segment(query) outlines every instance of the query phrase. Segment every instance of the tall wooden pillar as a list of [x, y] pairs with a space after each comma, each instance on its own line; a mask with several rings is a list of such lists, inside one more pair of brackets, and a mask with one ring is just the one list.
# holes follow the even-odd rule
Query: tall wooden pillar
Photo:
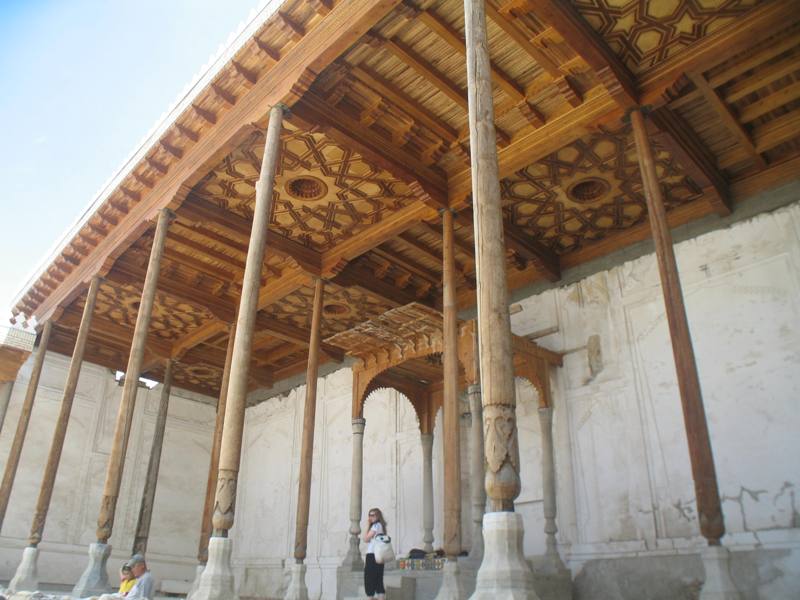
[[711, 546], [719, 545], [725, 530], [712, 451], [697, 369], [671, 237], [653, 153], [647, 134], [644, 115], [639, 108], [630, 114], [640, 167], [665, 304], [687, 437], [701, 532]]
[[316, 281], [312, 316], [306, 379], [306, 394], [305, 398], [298, 493], [294, 557], [297, 563], [301, 564], [306, 557], [307, 545], [307, 535], [309, 515], [314, 434], [315, 426], [317, 380], [318, 370], [322, 315], [322, 302], [324, 290], [324, 281], [319, 277]]
[[239, 468], [252, 343], [257, 312], [261, 273], [272, 205], [272, 197], [276, 168], [279, 156], [283, 109], [280, 105], [271, 109], [260, 176], [256, 188], [255, 209], [238, 314], [222, 439], [214, 512], [212, 522], [214, 537], [226, 538], [234, 520], [238, 472]]
[[443, 214], [443, 383], [443, 449], [444, 471], [444, 550], [447, 557], [453, 559], [457, 557], [461, 550], [460, 528], [461, 516], [460, 425], [458, 391], [459, 374], [458, 367], [458, 335], [453, 222], [454, 218], [451, 211], [445, 210]]
[[0, 531], [3, 523], [17, 470], [31, 414], [52, 329], [52, 322], [49, 320], [44, 323], [38, 349], [35, 356], [30, 379], [7, 461], [0, 489]]
[[362, 507], [363, 479], [363, 441], [366, 421], [362, 416], [351, 420], [353, 438], [352, 443], [351, 470], [350, 515], [350, 522], [348, 543], [348, 550], [341, 566], [344, 571], [357, 571], [364, 568], [364, 564], [359, 547], [360, 526]]
[[471, 544], [469, 557], [479, 564], [483, 557], [483, 531], [482, 524], [486, 501], [486, 492], [484, 483], [485, 469], [485, 457], [483, 435], [483, 412], [481, 400], [481, 390], [479, 384], [471, 384], [467, 392], [469, 401], [471, 417], [469, 440], [471, 505], [473, 522]]
[[122, 479], [125, 458], [141, 371], [152, 310], [155, 300], [158, 278], [169, 224], [174, 215], [169, 209], [163, 208], [159, 213], [153, 242], [136, 321], [123, 388], [107, 470], [96, 535], [98, 543], [106, 544], [112, 533], [117, 502]]
[[44, 528], [62, 452], [74, 399], [77, 388], [87, 340], [89, 335], [92, 317], [101, 280], [99, 276], [94, 276], [90, 283], [65, 385], [58, 418], [55, 428], [46, 466], [44, 472], [29, 537], [29, 546], [37, 547], [42, 538]]
[[236, 329], [235, 321], [230, 327], [224, 368], [220, 386], [220, 393], [218, 401], [208, 474], [204, 506], [201, 524], [201, 530], [198, 551], [198, 562], [203, 565], [207, 562], [208, 554], [208, 544], [212, 529], [212, 522], [222, 436], [224, 424], [228, 388]]
[[155, 424], [151, 449], [137, 524], [133, 547], [133, 554], [139, 553], [143, 555], [146, 553], [157, 485], [159, 469], [169, 405], [174, 365], [174, 360], [168, 360], [166, 364], [163, 384], [161, 390], [159, 407]]
[[432, 454], [434, 437], [432, 432], [423, 432], [421, 435], [421, 441], [423, 461], [423, 516], [423, 549], [427, 554], [434, 551], [433, 543], [434, 539], [433, 531], [434, 527], [433, 477]]
[[5, 422], [5, 418], [7, 410], [13, 391], [15, 381], [9, 381], [0, 384], [2, 391], [0, 391], [0, 433]]
[[485, 0], [465, 0], [465, 23], [467, 58], [472, 187], [477, 285], [477, 318], [486, 456], [487, 461], [486, 488], [491, 511], [514, 511], [514, 499], [520, 492], [518, 439], [516, 423], [513, 361], [506, 275], [505, 248], [494, 121], [492, 76], [486, 32]]

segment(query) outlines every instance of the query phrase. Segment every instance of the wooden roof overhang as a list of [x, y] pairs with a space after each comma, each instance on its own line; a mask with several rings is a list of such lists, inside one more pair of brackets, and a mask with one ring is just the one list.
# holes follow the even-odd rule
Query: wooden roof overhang
[[[251, 384], [258, 388], [304, 370], [314, 276], [327, 278], [323, 330], [326, 337], [352, 328], [393, 308], [415, 302], [438, 307], [441, 284], [441, 207], [456, 209], [456, 258], [462, 308], [473, 304], [475, 288], [462, 1], [337, 0], [285, 1], [208, 80], [133, 163], [86, 222], [21, 297], [14, 310], [39, 320], [55, 318], [52, 348], [70, 353], [88, 280], [96, 273], [104, 275], [86, 360], [124, 369], [151, 242], [153, 216], [164, 206], [178, 215], [169, 232], [145, 367], [157, 379], [164, 359], [177, 358], [175, 385], [216, 394], [229, 330], [238, 303], [268, 107], [281, 101], [291, 108], [282, 137], [283, 151], [275, 187], [274, 210], [263, 273]], [[563, 270], [650, 236], [635, 152], [624, 115], [638, 104], [650, 106], [653, 142], [671, 224], [676, 225], [713, 213], [723, 214], [754, 193], [797, 177], [800, 160], [800, 15], [791, 0], [765, 2], [680, 0], [647, 4], [601, 0], [489, 0], [487, 8], [510, 286], [516, 287], [542, 278], [557, 282]], [[323, 359], [340, 359], [343, 353], [327, 345]]]

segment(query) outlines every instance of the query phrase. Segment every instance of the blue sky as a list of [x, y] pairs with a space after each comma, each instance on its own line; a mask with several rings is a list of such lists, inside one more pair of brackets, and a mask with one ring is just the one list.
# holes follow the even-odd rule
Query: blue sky
[[30, 275], [112, 175], [234, 30], [264, 3], [255, 0], [0, 0], [0, 215], [0, 323], [6, 324], [7, 309]]

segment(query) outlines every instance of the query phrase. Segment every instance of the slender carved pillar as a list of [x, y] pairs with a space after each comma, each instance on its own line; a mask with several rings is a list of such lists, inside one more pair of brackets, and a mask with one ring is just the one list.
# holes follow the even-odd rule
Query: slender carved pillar
[[461, 520], [460, 419], [458, 393], [459, 372], [458, 367], [458, 331], [456, 297], [453, 215], [450, 210], [444, 210], [443, 215], [443, 379], [444, 388], [443, 392], [444, 508], [444, 550], [447, 557], [442, 584], [436, 600], [459, 600], [463, 593], [459, 586], [457, 558], [461, 550], [460, 528]]
[[8, 587], [8, 592], [25, 591], [36, 591], [38, 587], [37, 563], [38, 559], [38, 545], [41, 541], [65, 438], [78, 381], [100, 281], [99, 277], [95, 276], [90, 283], [66, 381], [58, 418], [56, 423], [31, 527], [28, 547], [24, 549], [22, 559]]
[[523, 523], [521, 517], [514, 513], [514, 500], [520, 492], [519, 455], [515, 408], [513, 361], [506, 275], [505, 248], [494, 121], [492, 76], [486, 29], [485, 0], [464, 0], [465, 12], [472, 185], [477, 283], [477, 316], [487, 469], [485, 483], [491, 511], [484, 516], [484, 558], [478, 573], [474, 598], [536, 598], [531, 572], [522, 552]]
[[201, 518], [201, 528], [198, 549], [198, 564], [195, 577], [190, 590], [187, 594], [187, 600], [194, 600], [208, 557], [209, 538], [212, 530], [212, 522], [222, 436], [227, 399], [227, 394], [236, 328], [235, 320], [229, 328], [229, 333], [224, 367], [220, 385], [220, 392], [216, 412], [215, 426], [212, 441], [206, 491], [203, 512]]
[[0, 489], [0, 530], [3, 523], [19, 462], [32, 411], [52, 328], [52, 322], [48, 320], [44, 324], [38, 349], [35, 356], [30, 379], [7, 461]]
[[[694, 353], [670, 231], [652, 149], [647, 134], [644, 116], [639, 108], [630, 114], [655, 248], [668, 322], [687, 437], [701, 532], [710, 547], [720, 547], [725, 528], [713, 456]], [[700, 598], [739, 598], [727, 574], [727, 567], [717, 568], [721, 561], [726, 561], [727, 550], [716, 548], [704, 553], [708, 578]], [[709, 570], [715, 571], [714, 580], [709, 586]]]
[[175, 215], [166, 208], [159, 212], [157, 224], [135, 326], [131, 348], [123, 386], [122, 398], [118, 412], [111, 452], [109, 459], [97, 530], [97, 542], [106, 544], [112, 533], [117, 502], [122, 479], [125, 459], [137, 394], [151, 316], [169, 223]]
[[421, 441], [423, 460], [423, 529], [424, 533], [423, 538], [423, 550], [428, 553], [433, 552], [434, 548], [433, 545], [434, 537], [433, 533], [434, 523], [433, 480], [432, 456], [433, 442], [433, 433], [421, 433]]
[[130, 353], [114, 433], [96, 531], [97, 543], [89, 546], [89, 563], [73, 590], [74, 597], [86, 597], [106, 592], [109, 588], [106, 562], [111, 550], [107, 543], [112, 533], [117, 502], [121, 484], [125, 458], [139, 384], [139, 378], [144, 357], [149, 326], [169, 223], [175, 215], [168, 209], [164, 208], [159, 213], [132, 340]]
[[472, 560], [479, 564], [483, 557], [483, 529], [482, 524], [486, 501], [486, 492], [484, 484], [485, 464], [481, 391], [479, 384], [469, 385], [468, 394], [471, 415], [470, 436], [470, 482], [473, 526], [472, 533], [472, 543], [469, 555]]
[[169, 404], [171, 390], [174, 361], [169, 359], [166, 364], [157, 417], [155, 425], [145, 484], [143, 491], [133, 547], [133, 554], [139, 553], [143, 555], [146, 553], [156, 490]]
[[351, 481], [350, 513], [349, 544], [348, 551], [341, 566], [356, 571], [363, 569], [364, 565], [359, 548], [360, 524], [362, 508], [363, 455], [363, 441], [366, 420], [362, 418], [352, 419], [353, 444], [352, 448]]
[[209, 537], [212, 530], [212, 521], [221, 446], [227, 400], [230, 373], [236, 329], [235, 321], [231, 326], [226, 351], [225, 363], [220, 386], [220, 393], [218, 401], [208, 474], [205, 500], [201, 525], [201, 532], [198, 550], [198, 562], [203, 565], [207, 562]]
[[234, 522], [236, 495], [253, 335], [257, 313], [259, 288], [271, 212], [274, 181], [280, 150], [280, 137], [284, 108], [278, 104], [271, 108], [259, 180], [256, 186], [255, 209], [238, 313], [222, 439], [214, 512], [212, 519], [213, 535], [209, 543], [209, 561], [201, 579], [196, 597], [200, 600], [235, 600], [233, 573], [230, 566], [231, 546], [228, 533]]
[[542, 566], [551, 572], [563, 572], [566, 568], [560, 557], [557, 548], [556, 534], [558, 530], [556, 523], [557, 507], [556, 501], [555, 472], [552, 427], [552, 406], [538, 408], [540, 424], [542, 445], [542, 476], [543, 498], [543, 512], [545, 520], [544, 530], [546, 537], [545, 561]]
[[294, 556], [296, 563], [292, 568], [292, 578], [285, 596], [285, 600], [308, 600], [308, 592], [305, 581], [305, 561], [307, 549], [307, 536], [309, 517], [314, 435], [315, 425], [317, 385], [324, 285], [322, 278], [316, 278], [307, 366], [306, 389], [301, 449], [301, 460], [299, 477]]

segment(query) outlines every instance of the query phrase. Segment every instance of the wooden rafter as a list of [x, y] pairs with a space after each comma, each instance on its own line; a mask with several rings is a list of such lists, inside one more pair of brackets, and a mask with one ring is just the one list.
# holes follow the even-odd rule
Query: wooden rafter
[[729, 106], [724, 102], [702, 74], [698, 72], [692, 72], [687, 74], [690, 79], [709, 105], [721, 120], [724, 126], [739, 142], [742, 147], [753, 160], [762, 168], [766, 166], [766, 162], [757, 150], [750, 136], [746, 131], [743, 126], [733, 114]]
[[347, 266], [337, 275], [330, 280], [341, 287], [353, 287], [380, 298], [393, 307], [404, 305], [413, 302], [429, 305], [434, 304], [424, 299], [420, 299], [413, 293], [404, 289], [399, 289], [392, 284], [382, 279], [376, 278], [372, 272], [360, 265], [354, 263]]
[[713, 157], [689, 125], [676, 113], [672, 111], [667, 107], [662, 107], [650, 113], [650, 121], [656, 130], [654, 136], [677, 160], [692, 179], [703, 188], [704, 193], [711, 203], [717, 213], [724, 216], [730, 214], [732, 209], [730, 202], [727, 182], [717, 167]]

